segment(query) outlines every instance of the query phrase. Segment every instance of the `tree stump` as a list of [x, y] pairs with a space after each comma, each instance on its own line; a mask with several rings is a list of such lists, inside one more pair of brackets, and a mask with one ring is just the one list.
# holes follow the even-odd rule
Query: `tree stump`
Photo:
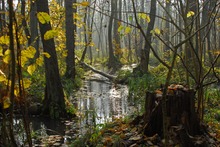
[[[181, 85], [176, 85], [174, 86], [170, 86], [168, 89], [168, 93], [166, 97], [167, 112], [167, 119], [168, 127], [169, 131], [172, 126], [179, 126], [181, 125], [184, 130], [185, 133], [189, 136], [200, 135], [201, 133], [200, 125], [199, 120], [195, 111], [195, 91], [187, 89]], [[147, 92], [146, 97], [145, 107], [144, 124], [144, 134], [148, 136], [152, 136], [156, 134], [163, 136], [163, 128], [162, 107], [162, 102], [161, 104], [162, 97], [162, 93], [159, 89], [153, 93], [149, 92]], [[179, 131], [179, 136], [183, 136], [184, 135], [180, 133], [184, 131]]]

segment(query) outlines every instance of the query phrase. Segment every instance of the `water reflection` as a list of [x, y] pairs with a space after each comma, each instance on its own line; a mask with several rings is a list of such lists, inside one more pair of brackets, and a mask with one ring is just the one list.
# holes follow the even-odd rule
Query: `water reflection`
[[[58, 135], [63, 138], [62, 142], [65, 144], [66, 140], [75, 138], [82, 135], [87, 131], [91, 129], [98, 124], [102, 124], [106, 122], [112, 121], [113, 117], [120, 117], [129, 113], [129, 106], [127, 101], [128, 91], [127, 86], [121, 85], [116, 85], [109, 82], [103, 81], [86, 80], [83, 87], [72, 96], [72, 101], [77, 107], [79, 116], [78, 119], [69, 121], [58, 121], [45, 118], [41, 118], [35, 117], [31, 118], [31, 130], [43, 139], [54, 135]], [[21, 119], [16, 119], [14, 123], [16, 128], [20, 129], [15, 132], [22, 132], [21, 129], [24, 130], [21, 126], [22, 122]], [[21, 134], [19, 138], [20, 142], [24, 141], [25, 136]]]
[[126, 86], [112, 84], [110, 83], [105, 83], [97, 81], [86, 81], [85, 83], [85, 87], [80, 90], [82, 91], [75, 95], [78, 100], [77, 105], [78, 103], [78, 108], [81, 113], [86, 115], [82, 123], [89, 124], [99, 124], [104, 123], [107, 121], [111, 121], [113, 116], [114, 117], [118, 117], [127, 114], [128, 110], [128, 105], [127, 101], [128, 89]]

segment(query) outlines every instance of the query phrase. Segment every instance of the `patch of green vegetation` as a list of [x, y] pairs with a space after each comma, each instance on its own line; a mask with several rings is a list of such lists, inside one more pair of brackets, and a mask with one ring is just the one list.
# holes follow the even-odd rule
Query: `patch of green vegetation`
[[132, 76], [132, 72], [129, 70], [120, 70], [117, 72], [117, 76], [116, 81], [120, 81], [125, 82], [127, 83], [129, 78]]
[[31, 84], [29, 88], [28, 89], [28, 95], [33, 96], [36, 100], [34, 101], [42, 101], [44, 97], [45, 85], [45, 77], [41, 75], [44, 73], [44, 69], [43, 67], [39, 67], [33, 74], [31, 77]]
[[82, 80], [84, 76], [85, 72], [83, 68], [82, 68], [78, 65], [76, 65], [76, 75], [74, 81], [70, 80], [72, 79], [66, 79], [64, 76], [62, 79], [63, 86], [66, 96], [69, 97], [73, 92], [75, 90], [81, 87], [82, 85]]
[[[219, 124], [220, 120], [220, 103], [219, 105], [220, 97], [220, 92], [219, 88], [215, 88], [213, 87], [211, 88], [207, 88], [205, 91], [205, 96], [207, 103], [206, 101], [207, 105], [206, 103], [206, 109], [205, 118], [204, 118], [206, 122], [210, 122], [211, 121], [218, 122]], [[220, 127], [220, 124], [219, 125]]]
[[132, 101], [130, 102], [135, 104], [134, 105], [138, 111], [137, 113], [139, 114], [143, 112], [144, 112], [145, 96], [147, 91], [153, 91], [157, 89], [158, 89], [165, 79], [164, 76], [155, 75], [155, 74], [148, 73], [141, 76], [134, 76], [129, 78], [128, 89], [129, 87], [129, 101]]
[[74, 140], [71, 144], [72, 147], [77, 147], [94, 146], [98, 147], [109, 146], [117, 146], [117, 143], [121, 141], [122, 138], [125, 138], [124, 130], [125, 131], [129, 132], [130, 130], [128, 123], [127, 123], [122, 119], [116, 119], [112, 122], [107, 122], [104, 124], [99, 124], [93, 127], [92, 131], [88, 132], [84, 135], [81, 136], [83, 137], [80, 137]]

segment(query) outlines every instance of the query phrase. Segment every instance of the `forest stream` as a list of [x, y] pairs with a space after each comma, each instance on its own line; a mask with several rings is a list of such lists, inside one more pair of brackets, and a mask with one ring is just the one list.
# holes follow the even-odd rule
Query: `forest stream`
[[[76, 119], [70, 120], [57, 121], [49, 119], [34, 117], [31, 118], [31, 128], [33, 132], [32, 135], [33, 138], [37, 137], [39, 138], [33, 139], [34, 146], [41, 146], [47, 144], [53, 144], [53, 146], [67, 146], [70, 142], [86, 133], [91, 133], [92, 128], [102, 126], [104, 123], [112, 121], [115, 118], [120, 118], [132, 113], [131, 112], [132, 107], [129, 105], [127, 97], [128, 97], [128, 89], [126, 85], [116, 85], [110, 82], [103, 77], [97, 74], [92, 74], [89, 78], [85, 79], [83, 86], [76, 92], [74, 92], [74, 95], [70, 97], [70, 100], [78, 110]], [[15, 128], [18, 132], [22, 132], [22, 127], [19, 127], [22, 122], [21, 120], [15, 120]], [[23, 142], [23, 136], [18, 135], [20, 142]], [[19, 134], [25, 134], [24, 132]]]

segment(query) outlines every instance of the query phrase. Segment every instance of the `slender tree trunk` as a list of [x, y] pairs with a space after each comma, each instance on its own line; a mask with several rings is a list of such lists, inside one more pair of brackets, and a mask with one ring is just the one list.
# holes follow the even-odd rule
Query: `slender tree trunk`
[[74, 80], [75, 78], [75, 45], [75, 39], [74, 35], [76, 31], [76, 26], [73, 21], [73, 12], [76, 12], [75, 8], [74, 10], [72, 4], [76, 2], [76, 0], [65, 0], [65, 11], [66, 17], [65, 21], [66, 27], [66, 44], [67, 54], [68, 52], [66, 59], [66, 71], [65, 76], [70, 79]]
[[120, 37], [118, 31], [119, 26], [120, 24], [118, 23], [121, 23], [117, 20], [115, 19], [119, 19], [121, 18], [120, 14], [121, 16], [121, 7], [118, 7], [118, 1], [114, 2], [114, 19], [113, 23], [114, 21], [113, 28], [113, 35], [114, 37], [113, 42], [115, 53], [116, 58], [119, 60], [121, 56], [121, 52], [120, 49], [121, 51], [121, 46]]
[[35, 58], [38, 58], [40, 53], [39, 52], [39, 38], [38, 27], [38, 23], [36, 15], [37, 11], [37, 9], [36, 2], [32, 1], [31, 2], [30, 18], [30, 31], [31, 35], [30, 38], [31, 46], [33, 46], [36, 50]]
[[[169, 45], [170, 37], [171, 31], [170, 33], [171, 29], [170, 31], [170, 25], [168, 21], [167, 21], [165, 23], [165, 40], [166, 40], [168, 45]], [[169, 20], [170, 11], [170, 7], [171, 1], [170, 0], [166, 0], [165, 2], [166, 4], [165, 8], [166, 6], [166, 14], [165, 12], [166, 16], [165, 15], [166, 19]], [[166, 55], [168, 54], [169, 55], [165, 58], [168, 59], [169, 59], [170, 56], [168, 50], [169, 52], [169, 47], [166, 45], [164, 45], [164, 52], [167, 52]]]
[[9, 119], [10, 117], [9, 126], [9, 132], [10, 140], [9, 138], [10, 144], [10, 146], [16, 147], [17, 146], [14, 135], [13, 122], [14, 122], [13, 117], [14, 103], [15, 95], [14, 90], [15, 86], [16, 70], [16, 61], [14, 45], [13, 25], [13, 21], [15, 16], [14, 15], [13, 6], [13, 2], [10, 0], [8, 0], [9, 10], [9, 31], [10, 43], [9, 48], [11, 52], [11, 63], [10, 78], [11, 82], [10, 87], [10, 101], [11, 103], [10, 108], [10, 112]]
[[[0, 35], [3, 35], [4, 28], [6, 27], [6, 20], [5, 13], [1, 13], [3, 14], [0, 14], [0, 21], [1, 19], [0, 24], [0, 33], [1, 31]], [[1, 7], [0, 11], [5, 12], [5, 0], [2, 0], [0, 4], [1, 6], [0, 7]]]
[[[50, 54], [50, 58], [44, 57], [45, 66], [46, 78], [45, 97], [43, 101], [43, 113], [44, 115], [48, 115], [52, 118], [53, 118], [57, 119], [61, 117], [65, 117], [66, 113], [65, 106], [64, 95], [60, 77], [59, 72], [58, 65], [57, 56], [55, 48], [55, 44], [54, 39], [44, 40], [44, 35], [47, 31], [52, 29], [50, 23], [47, 23], [43, 24], [39, 23], [40, 30], [42, 42], [43, 44], [43, 50], [49, 54]], [[37, 0], [37, 12], [44, 12], [49, 14], [48, 1], [42, 0]]]
[[87, 21], [87, 15], [88, 17], [87, 8], [88, 10], [87, 6], [85, 11], [86, 11], [84, 18], [84, 24], [85, 24], [83, 28], [84, 28], [84, 33], [85, 31], [84, 35], [85, 47], [83, 51], [82, 56], [80, 60], [81, 60], [83, 63], [87, 52], [88, 45], [87, 47], [88, 43], [88, 38], [87, 40], [88, 36], [87, 38], [87, 32], [86, 34], [87, 30], [87, 25], [86, 27]]
[[[142, 34], [140, 32], [140, 47], [139, 45], [138, 53], [139, 57], [141, 57], [140, 54], [141, 56], [141, 51], [144, 47], [144, 38]], [[146, 0], [141, 0], [141, 12], [144, 12], [145, 8], [145, 4]], [[144, 25], [144, 20], [140, 20], [140, 24], [142, 28], [146, 27], [146, 25]]]
[[30, 35], [31, 36], [29, 31], [27, 23], [25, 19], [25, 7], [26, 3], [25, 0], [22, 0], [21, 3], [21, 13], [23, 17], [22, 20], [22, 25], [24, 29], [24, 31], [26, 35], [26, 37], [28, 41], [28, 47], [31, 43]]
[[149, 43], [146, 40], [145, 42], [144, 49], [142, 51], [141, 61], [140, 64], [141, 70], [145, 73], [149, 72], [148, 71], [149, 58], [150, 50], [150, 44], [148, 44], [153, 42], [152, 41], [152, 35], [151, 31], [153, 30], [155, 22], [156, 10], [157, 10], [156, 7], [156, 0], [155, 1], [151, 1], [150, 16], [150, 20], [151, 20], [148, 25], [147, 31], [146, 33], [147, 39], [149, 42]]
[[114, 16], [115, 10], [115, 5], [116, 1], [115, 0], [111, 0], [111, 12], [108, 28], [108, 36], [109, 52], [109, 60], [108, 67], [110, 68], [114, 68], [115, 70], [117, 63], [117, 59], [114, 54], [113, 43], [112, 35], [113, 23], [113, 19], [115, 15]]

